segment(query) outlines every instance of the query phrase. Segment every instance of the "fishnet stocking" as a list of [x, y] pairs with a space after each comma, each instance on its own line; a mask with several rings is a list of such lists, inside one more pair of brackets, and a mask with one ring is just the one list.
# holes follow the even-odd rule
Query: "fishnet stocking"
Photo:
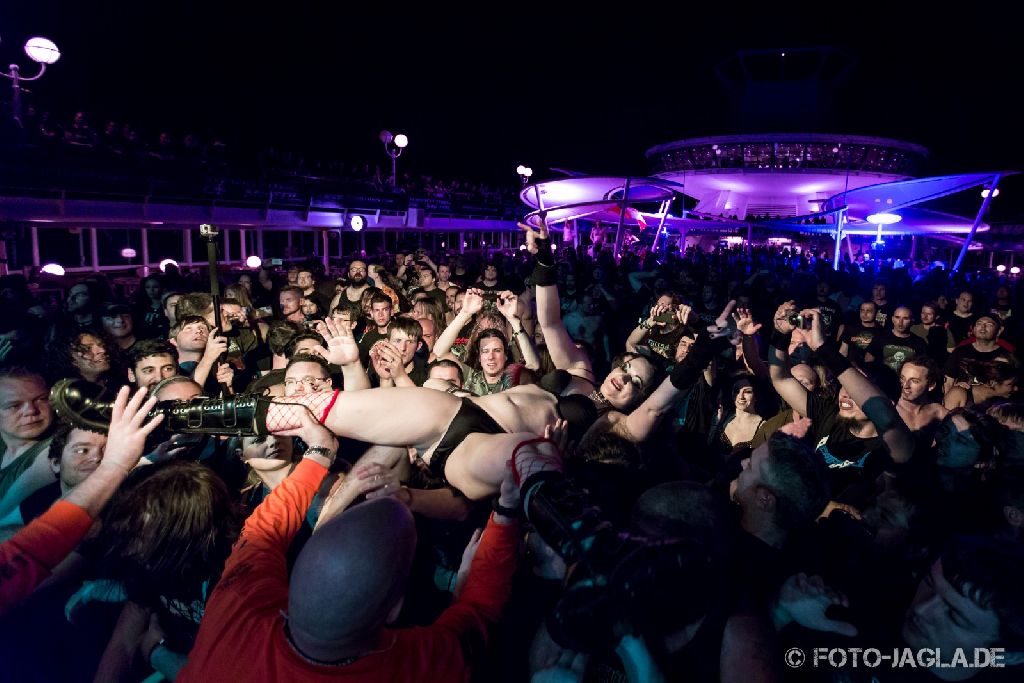
[[266, 423], [268, 433], [276, 433], [301, 426], [301, 411], [309, 410], [320, 423], [324, 423], [337, 398], [338, 391], [297, 395], [290, 397], [274, 399], [268, 407]]
[[562, 454], [551, 440], [542, 437], [525, 441], [518, 444], [513, 451], [512, 456], [513, 474], [518, 487], [532, 475], [542, 471], [562, 471]]

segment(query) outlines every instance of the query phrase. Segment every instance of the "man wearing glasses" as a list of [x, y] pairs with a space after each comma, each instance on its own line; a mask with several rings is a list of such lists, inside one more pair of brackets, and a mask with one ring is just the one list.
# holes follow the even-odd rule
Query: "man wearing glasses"
[[327, 361], [320, 356], [308, 353], [297, 353], [291, 359], [286, 367], [284, 383], [286, 397], [333, 390], [333, 386]]

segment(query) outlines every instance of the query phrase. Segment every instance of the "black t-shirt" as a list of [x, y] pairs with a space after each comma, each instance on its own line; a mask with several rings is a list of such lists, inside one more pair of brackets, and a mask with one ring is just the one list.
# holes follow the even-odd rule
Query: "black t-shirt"
[[660, 327], [654, 327], [647, 333], [645, 343], [654, 352], [670, 360], [674, 360], [676, 351], [679, 341], [685, 330], [684, 326], [680, 325], [673, 330], [665, 333]]
[[876, 316], [876, 324], [886, 328], [896, 307], [892, 302], [888, 301], [885, 304], [881, 305], [876, 304], [877, 311]]
[[858, 323], [854, 325], [847, 326], [842, 337], [841, 342], [848, 344], [848, 357], [853, 362], [862, 363], [864, 359], [864, 353], [875, 337], [884, 331], [881, 327], [864, 327]]
[[823, 327], [823, 331], [827, 339], [836, 339], [836, 334], [843, 320], [843, 313], [839, 306], [831, 300], [827, 299], [823, 302], [816, 299], [811, 303], [811, 308], [818, 308]]
[[370, 368], [369, 355], [372, 348], [379, 340], [388, 340], [389, 336], [388, 333], [381, 334], [377, 330], [376, 326], [371, 324], [361, 338], [358, 343], [360, 351], [360, 358], [364, 368]]
[[869, 491], [871, 484], [884, 470], [891, 460], [881, 437], [862, 438], [854, 436], [838, 416], [838, 399], [810, 394], [808, 398], [807, 415], [812, 421], [811, 431], [812, 445], [826, 467], [833, 500], [849, 503], [859, 507], [864, 501], [861, 496], [873, 497], [873, 491]]
[[953, 312], [948, 317], [947, 327], [953, 336], [955, 345], [967, 339], [977, 317], [972, 314], [966, 317], [962, 317]]
[[1000, 362], [1008, 362], [1017, 365], [1011, 353], [1000, 347], [992, 351], [985, 352], [977, 350], [972, 343], [956, 348], [950, 355], [944, 367], [944, 371], [946, 375], [955, 379], [970, 379], [970, 373], [965, 367], [965, 361]]
[[927, 345], [918, 335], [910, 334], [907, 338], [899, 337], [889, 330], [885, 331], [874, 336], [866, 351], [873, 356], [876, 362], [883, 364], [897, 373], [904, 362], [918, 357], [927, 355]]

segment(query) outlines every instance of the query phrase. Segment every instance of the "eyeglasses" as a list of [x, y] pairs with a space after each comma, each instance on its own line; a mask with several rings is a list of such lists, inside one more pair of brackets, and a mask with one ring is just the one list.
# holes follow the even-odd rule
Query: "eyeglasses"
[[310, 391], [318, 391], [325, 383], [329, 382], [329, 378], [315, 378], [311, 376], [307, 376], [297, 379], [285, 379], [284, 384], [287, 389], [291, 389], [296, 387], [300, 384], [305, 385]]

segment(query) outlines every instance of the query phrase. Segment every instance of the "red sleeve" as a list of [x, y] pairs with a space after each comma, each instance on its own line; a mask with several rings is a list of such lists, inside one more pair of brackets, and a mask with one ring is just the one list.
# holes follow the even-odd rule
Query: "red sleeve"
[[491, 516], [474, 558], [468, 579], [459, 599], [443, 613], [434, 626], [440, 628], [454, 629], [458, 635], [473, 634], [485, 637], [487, 625], [497, 622], [511, 590], [511, 581], [517, 565], [518, 524], [496, 524]]
[[309, 459], [302, 459], [292, 472], [255, 510], [246, 521], [242, 533], [225, 565], [222, 581], [240, 565], [258, 565], [283, 577], [283, 581], [287, 584], [285, 557], [289, 545], [303, 523], [314, 496], [327, 472], [326, 468]]
[[37, 585], [50, 574], [51, 570], [75, 548], [91, 526], [92, 519], [81, 507], [60, 499], [42, 515], [24, 528], [8, 541], [0, 545], [0, 613], [4, 612], [32, 592]]

